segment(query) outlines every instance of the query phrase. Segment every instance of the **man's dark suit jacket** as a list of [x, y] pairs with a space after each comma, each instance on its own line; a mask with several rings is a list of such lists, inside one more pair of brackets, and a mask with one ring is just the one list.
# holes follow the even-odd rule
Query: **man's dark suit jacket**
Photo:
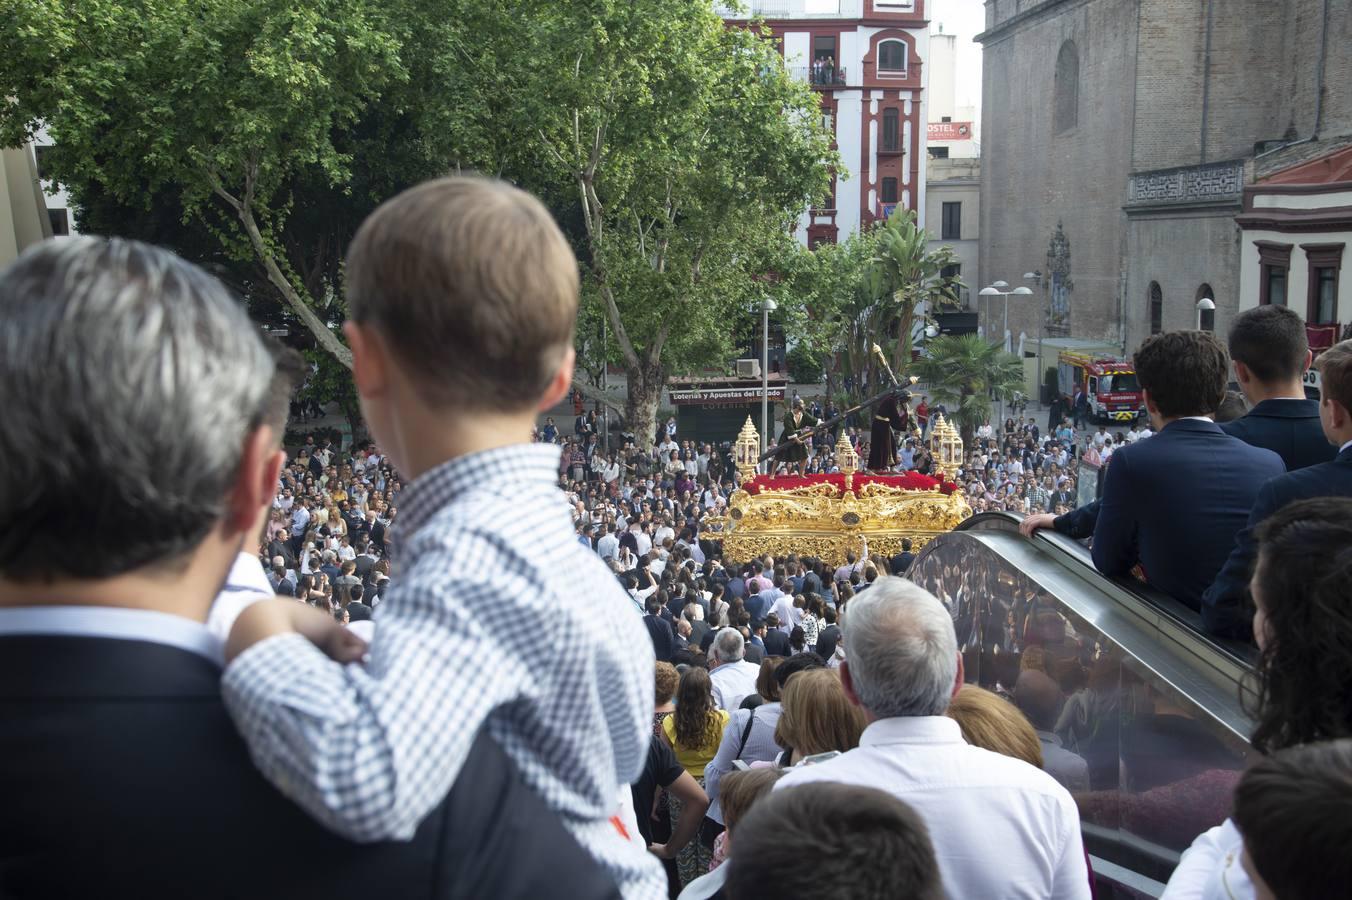
[[1260, 490], [1245, 527], [1237, 535], [1231, 552], [1223, 567], [1203, 597], [1202, 617], [1207, 630], [1218, 635], [1240, 639], [1251, 639], [1250, 612], [1246, 607], [1245, 596], [1257, 550], [1253, 535], [1255, 527], [1288, 504], [1311, 498], [1333, 496], [1352, 496], [1352, 447], [1341, 451], [1333, 461], [1299, 469], [1271, 479]]
[[657, 616], [648, 614], [643, 617], [643, 621], [649, 632], [657, 661], [670, 662], [675, 648], [675, 637], [673, 629], [667, 621]]
[[710, 632], [711, 628], [707, 621], [703, 620], [691, 621], [691, 629], [690, 642], [696, 644], [702, 644], [705, 635]]
[[1169, 424], [1155, 436], [1115, 451], [1107, 468], [1092, 549], [1093, 561], [1101, 573], [1126, 576], [1139, 561], [1150, 585], [1195, 610], [1201, 609], [1202, 595], [1225, 563], [1238, 532], [1244, 527], [1261, 486], [1271, 478], [1286, 472], [1280, 457], [1272, 451], [1254, 447], [1227, 434], [1211, 421], [1180, 419]]
[[1281, 456], [1288, 471], [1332, 461], [1337, 451], [1325, 438], [1320, 419], [1318, 401], [1302, 399], [1273, 399], [1262, 401], [1254, 406], [1244, 417], [1219, 425], [1223, 431], [1253, 446], [1269, 449]]
[[354, 557], [355, 570], [354, 574], [361, 579], [364, 584], [370, 583], [374, 567], [376, 562], [375, 558], [367, 554], [360, 554]]
[[792, 654], [788, 635], [776, 628], [768, 629], [762, 639], [767, 655], [787, 657]]
[[1056, 517], [1053, 521], [1053, 528], [1058, 532], [1076, 540], [1084, 540], [1093, 536], [1097, 521], [1101, 504], [1101, 500], [1094, 500], [1087, 504]]
[[617, 889], [538, 798], [522, 783], [508, 757], [484, 734], [477, 739], [451, 792], [423, 823], [412, 841], [359, 845], [343, 840], [314, 823], [257, 772], [220, 699], [220, 671], [211, 661], [187, 651], [146, 641], [67, 636], [7, 635], [0, 638], [0, 813], [0, 896], [7, 898], [282, 898], [460, 898], [619, 897]]
[[898, 576], [905, 575], [914, 559], [914, 553], [906, 551], [893, 556], [889, 564], [891, 573]]

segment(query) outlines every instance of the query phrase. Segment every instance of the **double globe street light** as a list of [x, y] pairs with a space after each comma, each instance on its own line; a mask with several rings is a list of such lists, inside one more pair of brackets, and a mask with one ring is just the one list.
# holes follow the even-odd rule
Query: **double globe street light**
[[[1002, 343], [1006, 352], [1011, 352], [1008, 324], [1008, 297], [1013, 296], [1023, 297], [1032, 296], [1034, 292], [1026, 286], [1021, 286], [1012, 290], [1008, 290], [1008, 283], [1004, 281], [996, 281], [990, 286], [979, 290], [979, 297], [989, 297], [1000, 296], [1004, 298], [1004, 333]], [[989, 325], [989, 300], [987, 306], [988, 312], [987, 319]]]
[[[979, 290], [979, 296], [988, 298], [998, 296], [1004, 297], [1004, 320], [1002, 345], [1005, 352], [1012, 352], [1008, 321], [1008, 297], [1013, 296], [1026, 297], [1033, 296], [1033, 291], [1024, 285], [1009, 291], [1007, 282], [1001, 280], [995, 282], [990, 286]], [[1000, 398], [1000, 406], [999, 421], [1004, 419], [1004, 402], [1003, 394]], [[987, 319], [989, 324], [989, 299], [987, 305], [988, 312]]]

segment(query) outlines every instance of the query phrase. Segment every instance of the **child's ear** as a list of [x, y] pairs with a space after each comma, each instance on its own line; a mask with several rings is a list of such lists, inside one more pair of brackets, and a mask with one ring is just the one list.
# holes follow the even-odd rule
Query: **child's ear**
[[343, 330], [353, 354], [353, 380], [359, 395], [366, 397], [378, 397], [386, 391], [388, 383], [388, 369], [387, 346], [382, 338], [372, 326], [349, 320], [343, 324]]
[[561, 360], [560, 364], [538, 404], [538, 411], [546, 411], [559, 403], [571, 390], [576, 357], [575, 349], [569, 344]]

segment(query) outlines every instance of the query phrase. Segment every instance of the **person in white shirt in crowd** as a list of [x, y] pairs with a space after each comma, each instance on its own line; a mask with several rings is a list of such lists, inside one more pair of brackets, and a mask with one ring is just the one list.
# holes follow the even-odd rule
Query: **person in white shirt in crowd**
[[924, 589], [902, 578], [884, 577], [850, 602], [843, 632], [846, 656], [839, 669], [846, 695], [866, 712], [869, 723], [857, 748], [813, 766], [793, 769], [776, 790], [812, 782], [837, 782], [883, 789], [906, 801], [921, 816], [930, 832], [948, 898], [998, 898], [1002, 900], [1087, 900], [1091, 891], [1077, 808], [1068, 791], [1046, 773], [1025, 762], [967, 745], [956, 722], [943, 714], [963, 683], [963, 666], [951, 617], [942, 604]]
[[615, 560], [619, 550], [619, 540], [615, 533], [615, 523], [607, 523], [604, 534], [597, 540], [596, 551], [601, 558], [607, 560]]
[[792, 594], [781, 593], [772, 605], [771, 611], [777, 615], [780, 623], [779, 630], [786, 634], [791, 634], [794, 627], [800, 624], [802, 619], [802, 610], [795, 606]]
[[1106, 426], [1101, 425], [1096, 433], [1092, 437], [1093, 444], [1096, 448], [1101, 450], [1107, 442], [1111, 440], [1110, 436], [1107, 431]]
[[717, 707], [729, 711], [737, 710], [747, 696], [756, 693], [756, 681], [760, 667], [744, 660], [745, 641], [741, 633], [732, 628], [724, 628], [717, 633], [709, 651], [710, 672], [714, 701]]
[[633, 534], [636, 545], [635, 550], [638, 556], [642, 556], [648, 553], [652, 550], [652, 539], [643, 529], [642, 524], [638, 522], [633, 522], [630, 526], [630, 532]]

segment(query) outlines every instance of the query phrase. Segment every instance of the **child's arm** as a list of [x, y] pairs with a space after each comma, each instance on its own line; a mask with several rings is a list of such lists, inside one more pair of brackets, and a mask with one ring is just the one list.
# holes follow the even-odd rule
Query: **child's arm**
[[411, 838], [419, 822], [449, 791], [477, 733], [491, 712], [529, 689], [525, 663], [499, 635], [488, 634], [481, 610], [491, 608], [483, 583], [422, 582], [409, 577], [401, 587], [398, 605], [379, 620], [368, 666], [344, 665], [329, 658], [306, 637], [303, 606], [281, 614], [269, 605], [242, 615], [228, 645], [230, 660], [221, 682], [225, 702], [258, 767], [280, 790], [329, 829], [357, 841]]

